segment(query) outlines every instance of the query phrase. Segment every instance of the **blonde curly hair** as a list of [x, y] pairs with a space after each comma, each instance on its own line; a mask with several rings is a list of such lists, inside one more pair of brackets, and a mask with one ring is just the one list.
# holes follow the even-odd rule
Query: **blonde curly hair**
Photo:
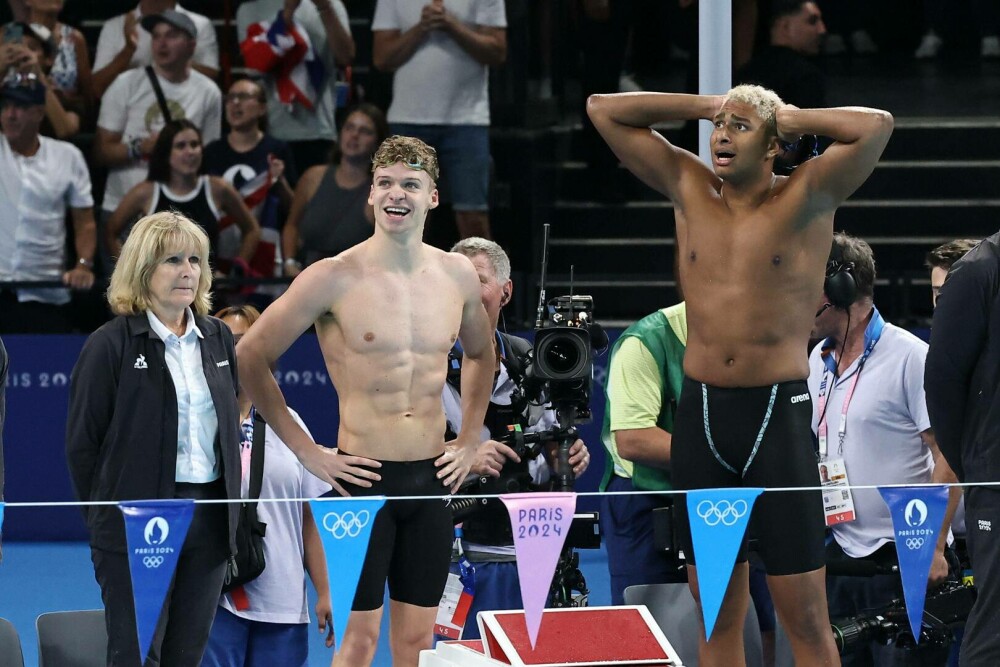
[[372, 159], [372, 173], [379, 167], [386, 168], [400, 162], [409, 168], [426, 172], [435, 184], [439, 178], [439, 167], [435, 149], [417, 138], [398, 135], [394, 135], [382, 142]]

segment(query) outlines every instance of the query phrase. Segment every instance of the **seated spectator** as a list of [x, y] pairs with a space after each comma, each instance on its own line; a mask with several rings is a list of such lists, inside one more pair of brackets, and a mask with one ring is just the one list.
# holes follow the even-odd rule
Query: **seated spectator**
[[[101, 240], [107, 236], [104, 224], [129, 190], [146, 178], [149, 158], [160, 130], [168, 120], [188, 119], [198, 128], [205, 142], [215, 141], [221, 134], [221, 91], [212, 80], [190, 67], [196, 47], [196, 26], [187, 14], [169, 9], [162, 14], [144, 15], [141, 26], [153, 36], [153, 63], [150, 69], [132, 69], [120, 75], [102, 98], [94, 149], [96, 161], [109, 169], [99, 223]], [[109, 275], [111, 266], [107, 248], [102, 244], [99, 252], [106, 271]], [[161, 105], [153, 85], [154, 80], [161, 87], [164, 99]]]
[[826, 90], [825, 75], [812, 59], [818, 54], [826, 30], [819, 7], [811, 0], [776, 0], [772, 5], [769, 21], [769, 45], [760, 51], [736, 74], [735, 82], [757, 84], [773, 90], [786, 102], [802, 108], [817, 108], [826, 106]]
[[49, 71], [50, 82], [63, 104], [70, 108], [85, 118], [92, 102], [95, 98], [89, 50], [85, 38], [80, 31], [59, 21], [59, 16], [65, 4], [64, 0], [32, 0], [29, 4], [30, 13], [28, 20], [34, 30], [47, 40], [51, 37], [53, 48], [52, 61]]
[[[308, 663], [308, 634], [309, 617], [305, 578], [306, 570], [318, 593], [316, 612], [320, 632], [330, 628], [325, 645], [332, 646], [331, 603], [325, 558], [319, 534], [308, 503], [296, 502], [257, 503], [258, 519], [266, 525], [264, 549], [266, 567], [259, 577], [221, 596], [201, 667], [223, 667], [261, 665], [283, 665], [303, 667]], [[289, 499], [318, 497], [330, 491], [332, 487], [307, 471], [270, 426], [265, 426], [263, 476], [259, 498]], [[242, 498], [249, 497], [249, 476], [256, 412], [245, 392], [240, 392], [239, 403], [241, 425]], [[214, 314], [232, 329], [234, 339], [237, 343], [261, 315], [252, 305], [226, 308]], [[291, 417], [308, 433], [308, 429], [297, 413], [289, 409]]]
[[81, 122], [80, 115], [67, 109], [58, 93], [53, 87], [48, 75], [53, 61], [54, 46], [44, 27], [23, 23], [11, 23], [3, 27], [5, 36], [18, 35], [13, 40], [0, 42], [0, 71], [16, 74], [33, 76], [45, 86], [45, 116], [41, 130], [41, 134], [59, 139], [68, 139], [79, 131]]
[[210, 264], [218, 273], [219, 267], [216, 261], [219, 241], [219, 222], [223, 215], [230, 216], [243, 234], [238, 256], [248, 263], [254, 255], [260, 234], [258, 224], [235, 189], [220, 177], [201, 175], [203, 153], [200, 133], [194, 124], [186, 120], [168, 122], [158, 137], [150, 159], [148, 177], [129, 191], [109, 218], [106, 233], [106, 241], [114, 257], [119, 257], [122, 245], [121, 235], [136, 219], [161, 211], [175, 210], [201, 226], [209, 238], [210, 250]]
[[[273, 136], [288, 143], [300, 171], [326, 162], [336, 135], [335, 109], [346, 104], [347, 86], [338, 87], [336, 80], [337, 68], [347, 67], [354, 61], [355, 49], [346, 8], [341, 0], [251, 0], [240, 5], [236, 15], [240, 49], [247, 67], [264, 75], [263, 83], [267, 94], [270, 131]], [[295, 39], [295, 47], [290, 49], [278, 46], [278, 39]]]
[[315, 166], [304, 172], [297, 186], [291, 209], [282, 234], [286, 275], [295, 276], [306, 266], [322, 258], [334, 256], [372, 236], [374, 232], [374, 212], [369, 202], [372, 154], [389, 133], [385, 114], [373, 104], [361, 104], [348, 114], [341, 129], [341, 141], [330, 165]]
[[169, 10], [186, 15], [194, 26], [197, 46], [192, 59], [192, 67], [213, 80], [219, 75], [219, 55], [215, 30], [208, 18], [185, 9], [172, 0], [141, 0], [135, 9], [117, 16], [104, 23], [98, 39], [94, 61], [93, 84], [95, 96], [100, 98], [119, 75], [129, 69], [145, 67], [153, 63], [151, 40], [145, 31], [139, 30], [139, 25], [145, 17], [160, 14]]
[[[236, 189], [259, 223], [261, 236], [251, 267], [262, 276], [279, 276], [282, 262], [280, 239], [281, 227], [292, 202], [292, 192], [288, 178], [295, 180], [295, 165], [286, 143], [266, 134], [267, 118], [266, 94], [261, 84], [253, 79], [243, 78], [232, 83], [225, 97], [225, 114], [230, 130], [227, 136], [206, 146], [204, 152], [205, 173], [221, 177]], [[223, 218], [219, 244], [219, 257], [228, 258], [236, 255], [242, 239], [239, 227], [228, 218]], [[274, 286], [262, 286], [258, 291], [273, 291]]]
[[[42, 82], [31, 74], [14, 76], [0, 85], [0, 193], [0, 281], [61, 281], [72, 289], [87, 290], [94, 284], [93, 263], [95, 247], [95, 228], [90, 176], [82, 153], [72, 144], [40, 136], [39, 131], [43, 118], [47, 92]], [[17, 289], [4, 288], [0, 294], [0, 333], [55, 333], [71, 331], [71, 325], [65, 306], [70, 300], [69, 291], [63, 288]], [[66, 271], [66, 222], [67, 208], [73, 222], [75, 257], [72, 270]]]

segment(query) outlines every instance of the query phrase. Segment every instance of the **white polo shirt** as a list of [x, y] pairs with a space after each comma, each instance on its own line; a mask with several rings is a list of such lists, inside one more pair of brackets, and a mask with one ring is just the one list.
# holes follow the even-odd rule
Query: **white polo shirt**
[[[822, 343], [813, 349], [809, 359], [810, 371], [808, 382], [811, 395], [818, 398], [820, 384], [825, 374], [829, 390], [825, 418], [829, 435], [828, 458], [844, 458], [850, 485], [875, 485], [931, 482], [934, 464], [931, 452], [919, 435], [930, 428], [923, 385], [925, 359], [928, 345], [917, 337], [887, 322], [881, 336], [864, 366], [847, 413], [847, 426], [843, 450], [839, 452], [838, 433], [844, 400], [858, 370], [858, 359], [834, 383], [821, 358]], [[889, 510], [876, 489], [852, 490], [857, 519], [833, 526], [833, 535], [846, 554], [854, 559], [867, 556], [894, 538]], [[820, 401], [813, 400], [812, 428], [817, 433]]]

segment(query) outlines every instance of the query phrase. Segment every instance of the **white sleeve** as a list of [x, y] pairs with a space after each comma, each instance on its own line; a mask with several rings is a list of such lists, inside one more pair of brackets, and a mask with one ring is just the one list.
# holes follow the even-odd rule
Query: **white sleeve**
[[205, 17], [198, 17], [202, 20], [197, 21], [197, 41], [193, 60], [199, 64], [218, 70], [220, 68], [218, 43], [215, 29], [210, 20]]
[[97, 71], [107, 66], [124, 46], [123, 25], [123, 16], [117, 16], [104, 23], [99, 34], [92, 70]]
[[384, 30], [400, 30], [401, 26], [396, 6], [396, 0], [377, 0], [376, 6], [371, 26], [371, 31]]
[[473, 18], [473, 24], [482, 26], [506, 28], [507, 24], [504, 0], [478, 0]]
[[349, 15], [345, 5], [341, 0], [333, 0], [333, 7], [337, 17], [341, 24], [348, 33], [348, 34], [352, 34]]
[[100, 111], [97, 126], [106, 130], [121, 134], [126, 129], [128, 112], [127, 108], [130, 74], [133, 70], [129, 70], [117, 76], [111, 84], [101, 99]]
[[67, 158], [70, 163], [69, 167], [70, 177], [70, 186], [66, 199], [69, 207], [78, 209], [93, 207], [94, 203], [92, 195], [92, 189], [90, 175], [82, 152], [75, 146], [70, 145]]
[[926, 344], [921, 344], [918, 348], [912, 349], [906, 358], [903, 373], [903, 388], [905, 392], [906, 402], [910, 417], [920, 433], [931, 428], [927, 407], [925, 391], [923, 386], [927, 348]]

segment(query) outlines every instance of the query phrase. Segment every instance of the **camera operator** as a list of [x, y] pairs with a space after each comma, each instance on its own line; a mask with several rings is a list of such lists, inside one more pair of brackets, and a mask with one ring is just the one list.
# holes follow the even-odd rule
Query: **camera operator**
[[[827, 587], [831, 618], [853, 617], [865, 611], [883, 607], [901, 596], [900, 577], [890, 569], [898, 564], [890, 512], [875, 489], [850, 489], [846, 486], [952, 482], [956, 478], [938, 448], [928, 418], [923, 382], [927, 344], [908, 332], [884, 321], [873, 303], [875, 263], [871, 247], [863, 240], [840, 233], [834, 235], [822, 300], [818, 306], [812, 339], [823, 339], [811, 352], [808, 384], [813, 402], [813, 429], [818, 438], [819, 464], [827, 467], [829, 482], [824, 484], [824, 507], [834, 540], [827, 547]], [[843, 665], [909, 665], [944, 664], [949, 648], [922, 643], [910, 651], [871, 643], [853, 655], [844, 655]], [[950, 525], [960, 494], [953, 487], [929, 577], [931, 585], [946, 580], [950, 569], [945, 554]], [[834, 575], [840, 563], [842, 570], [861, 559], [873, 561], [888, 573], [867, 577]]]
[[[1000, 314], [1000, 292], [998, 288], [998, 268], [1000, 264], [1000, 237], [999, 233], [986, 238], [953, 265], [941, 289], [934, 314], [931, 341], [924, 380], [931, 422], [938, 435], [942, 452], [963, 482], [973, 484], [1000, 480], [1000, 457], [997, 447], [1000, 424], [1000, 394], [996, 380], [1000, 359], [1000, 339], [996, 335]], [[974, 570], [977, 599], [967, 622], [961, 652], [961, 665], [1000, 665], [1000, 635], [997, 631], [997, 615], [1000, 608], [1000, 540], [1000, 492], [994, 487], [972, 486], [966, 489], [965, 500], [968, 550]], [[992, 530], [996, 520], [998, 530]]]
[[[521, 459], [513, 449], [499, 441], [507, 433], [509, 425], [520, 424], [526, 432], [544, 431], [557, 426], [555, 412], [542, 406], [512, 404], [512, 396], [521, 378], [531, 344], [524, 339], [497, 331], [501, 308], [511, 300], [510, 259], [497, 243], [478, 237], [471, 237], [458, 242], [451, 250], [471, 258], [480, 278], [483, 303], [495, 333], [496, 370], [493, 390], [481, 436], [482, 442], [473, 473], [509, 480], [516, 477], [518, 490], [529, 491], [546, 482], [550, 473], [550, 463], [554, 465], [554, 446], [543, 448], [544, 455], [530, 461]], [[476, 614], [483, 610], [519, 609], [523, 607], [519, 586], [511, 526], [506, 508], [498, 499], [491, 499], [463, 523], [462, 550], [475, 569], [475, 592], [462, 637], [467, 640], [479, 638]], [[461, 427], [459, 384], [462, 352], [453, 349], [443, 400], [448, 429], [456, 433]], [[570, 448], [569, 462], [576, 477], [582, 475], [591, 460], [583, 441], [578, 439]], [[492, 493], [511, 491], [506, 487], [488, 491]]]

